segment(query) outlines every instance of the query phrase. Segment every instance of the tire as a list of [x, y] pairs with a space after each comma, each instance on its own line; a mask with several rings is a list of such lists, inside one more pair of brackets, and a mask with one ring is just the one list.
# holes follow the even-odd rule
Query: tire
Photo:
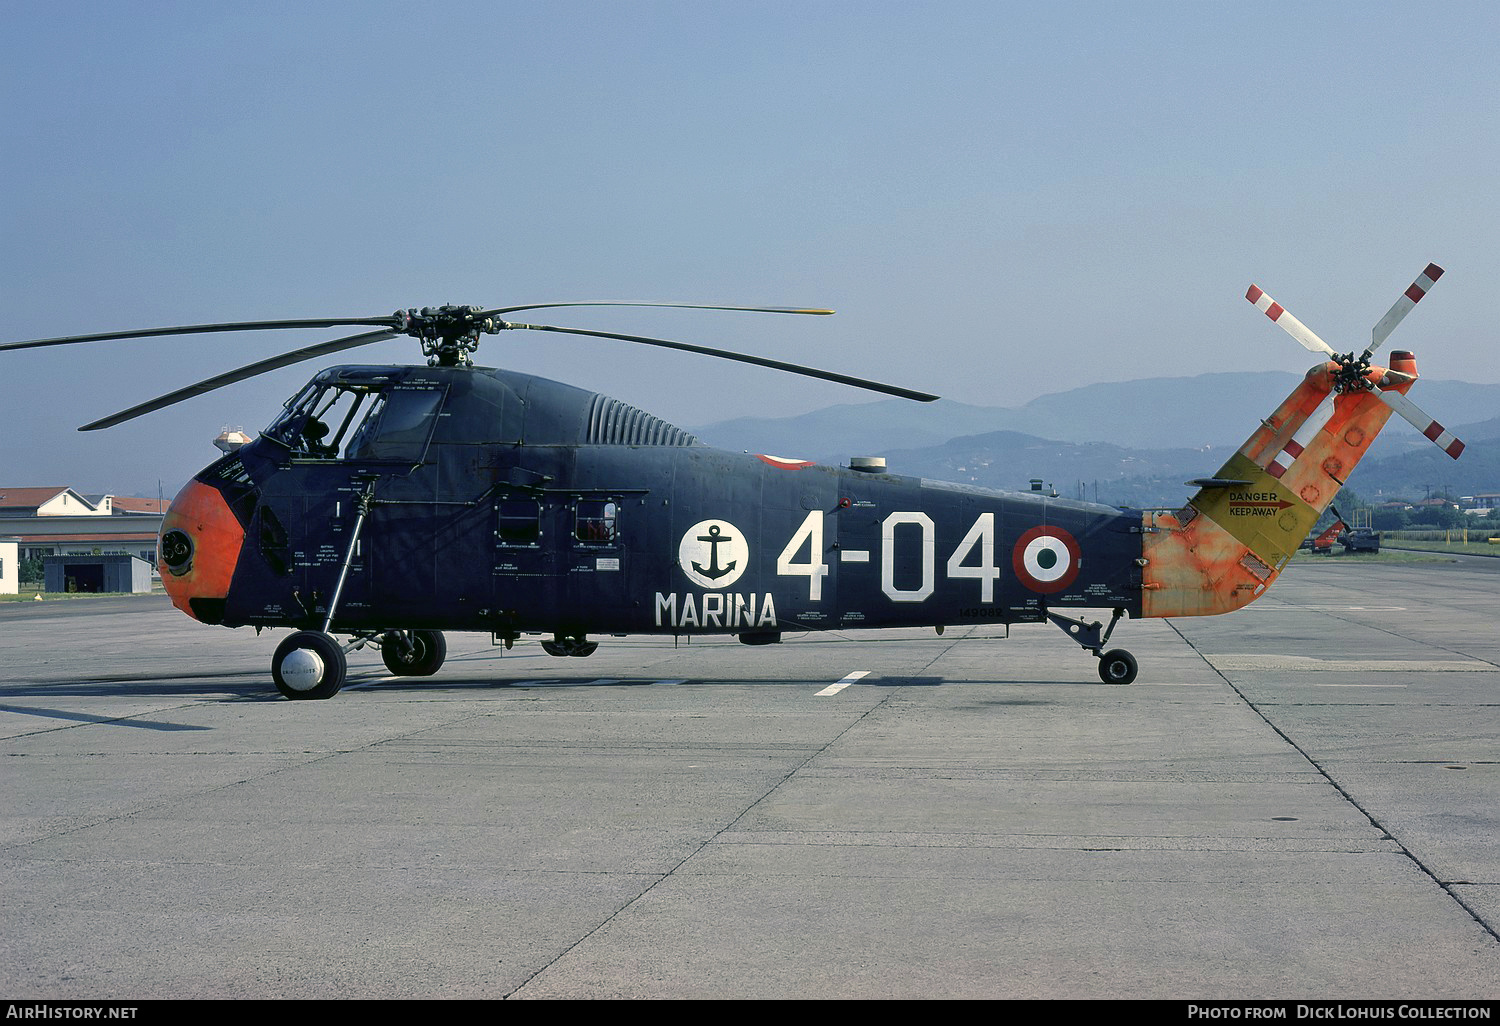
[[1106, 684], [1117, 685], [1129, 685], [1136, 679], [1138, 668], [1136, 660], [1127, 650], [1110, 650], [1100, 658], [1098, 670], [1101, 681]]
[[283, 640], [276, 650], [272, 662], [272, 672], [278, 691], [290, 700], [324, 700], [333, 697], [341, 688], [347, 672], [347, 664], [343, 648], [329, 635], [314, 631], [298, 631]]
[[402, 632], [388, 632], [382, 640], [381, 655], [387, 669], [395, 676], [431, 676], [443, 665], [446, 655], [446, 643], [444, 635], [440, 631], [428, 630], [415, 630], [408, 632], [410, 651], [402, 644], [399, 636]]

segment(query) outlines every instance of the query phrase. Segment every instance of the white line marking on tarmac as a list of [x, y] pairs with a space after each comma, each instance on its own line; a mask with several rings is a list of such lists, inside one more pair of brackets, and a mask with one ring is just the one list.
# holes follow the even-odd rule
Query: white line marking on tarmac
[[835, 695], [851, 684], [869, 675], [870, 671], [856, 671], [849, 674], [837, 682], [816, 693], [815, 697], [822, 697]]

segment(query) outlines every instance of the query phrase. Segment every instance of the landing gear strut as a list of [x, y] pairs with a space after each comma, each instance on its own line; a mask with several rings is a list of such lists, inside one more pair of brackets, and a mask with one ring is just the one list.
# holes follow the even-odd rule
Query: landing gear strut
[[1123, 649], [1103, 650], [1114, 628], [1126, 611], [1122, 608], [1116, 608], [1107, 628], [1097, 621], [1091, 623], [1047, 611], [1047, 617], [1099, 660], [1098, 672], [1102, 683], [1128, 685], [1136, 679], [1139, 666], [1132, 654]]
[[280, 693], [291, 700], [330, 699], [340, 690], [347, 674], [347, 663], [344, 649], [331, 635], [333, 619], [351, 564], [362, 526], [372, 507], [374, 483], [372, 478], [358, 498], [357, 513], [335, 588], [320, 630], [299, 630], [283, 640], [276, 650], [272, 662], [273, 678]]

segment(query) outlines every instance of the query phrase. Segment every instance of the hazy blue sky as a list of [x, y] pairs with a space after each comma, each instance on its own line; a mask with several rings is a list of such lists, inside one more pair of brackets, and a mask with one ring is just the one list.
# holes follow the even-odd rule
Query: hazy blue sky
[[[1363, 346], [1370, 328], [1429, 259], [1450, 272], [1394, 337], [1431, 377], [1500, 382], [1494, 323], [1499, 266], [1500, 8], [1493, 4], [785, 2], [173, 3], [0, 0], [6, 59], [0, 67], [0, 252], [6, 340], [200, 321], [368, 314], [446, 302], [498, 305], [565, 298], [629, 298], [836, 306], [834, 319], [644, 311], [549, 312], [531, 319], [722, 345], [906, 384], [974, 404], [1011, 405], [1083, 383], [1218, 370], [1304, 369], [1312, 359], [1242, 299], [1254, 280], [1339, 349]], [[103, 433], [77, 434], [76, 425], [228, 368], [339, 332], [119, 342], [0, 355], [0, 485], [71, 484], [87, 490], [173, 490], [215, 454], [208, 442], [223, 425], [261, 428], [319, 364], [291, 368]], [[752, 413], [788, 414], [867, 398], [848, 388], [610, 342], [514, 333], [485, 339], [479, 360], [595, 387], [686, 426]], [[415, 344], [400, 339], [351, 354], [344, 362], [413, 362]]]

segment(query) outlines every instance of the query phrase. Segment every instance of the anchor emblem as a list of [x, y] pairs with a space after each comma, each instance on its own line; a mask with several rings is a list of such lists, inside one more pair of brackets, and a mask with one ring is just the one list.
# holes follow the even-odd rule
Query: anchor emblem
[[697, 541], [706, 542], [710, 545], [710, 562], [707, 569], [696, 561], [692, 563], [694, 570], [711, 580], [716, 581], [730, 573], [735, 569], [738, 561], [731, 561], [725, 567], [720, 567], [718, 561], [718, 546], [722, 543], [730, 543], [735, 539], [722, 537], [722, 528], [716, 524], [709, 527], [707, 535], [698, 537]]
[[678, 549], [678, 565], [687, 578], [699, 587], [711, 590], [720, 590], [732, 584], [742, 576], [749, 564], [749, 549], [744, 532], [728, 521], [714, 519], [701, 521], [687, 529], [681, 537]]

